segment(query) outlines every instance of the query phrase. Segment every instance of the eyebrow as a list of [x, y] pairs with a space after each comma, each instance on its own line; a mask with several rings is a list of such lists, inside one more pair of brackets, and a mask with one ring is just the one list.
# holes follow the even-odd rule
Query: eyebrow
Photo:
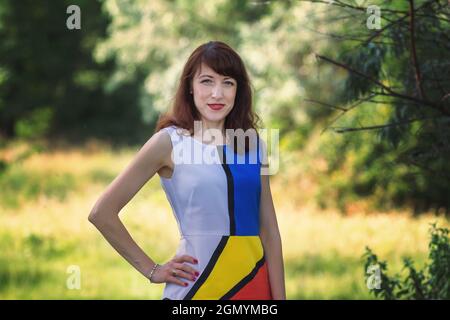
[[[204, 77], [214, 78], [213, 77], [213, 76], [206, 74], [202, 74], [204, 75], [200, 75], [199, 78]], [[223, 78], [225, 79], [234, 79], [232, 78], [227, 76], [225, 77]]]

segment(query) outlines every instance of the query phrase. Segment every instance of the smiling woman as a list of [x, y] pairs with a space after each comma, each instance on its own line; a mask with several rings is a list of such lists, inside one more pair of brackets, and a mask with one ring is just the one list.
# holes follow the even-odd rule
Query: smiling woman
[[[207, 90], [207, 88], [213, 86], [214, 89], [217, 90], [223, 90], [225, 97], [228, 93], [228, 95], [233, 96], [234, 101], [236, 81], [229, 77], [223, 77], [214, 72], [213, 70], [203, 63], [198, 71], [204, 70], [209, 73], [205, 74], [201, 74], [198, 78], [201, 84], [206, 87], [200, 89]], [[226, 104], [220, 101], [216, 102], [207, 103], [209, 107], [214, 110], [221, 110]], [[224, 84], [224, 89], [220, 89], [221, 82], [225, 83]], [[216, 80], [220, 84], [216, 86]], [[215, 94], [219, 95], [216, 91]], [[226, 80], [230, 78], [232, 80]], [[228, 90], [231, 88], [233, 90]], [[218, 78], [217, 80], [214, 78]]]
[[[265, 155], [265, 144], [256, 132], [256, 117], [252, 110], [252, 96], [248, 77], [243, 62], [236, 52], [223, 42], [212, 41], [198, 47], [190, 56], [184, 68], [172, 110], [159, 120], [155, 133], [143, 147], [128, 168], [115, 179], [93, 208], [90, 219], [120, 254], [153, 283], [166, 283], [162, 299], [285, 299], [284, 270], [280, 237], [268, 179], [261, 171], [262, 159]], [[180, 241], [176, 255], [167, 263], [160, 265], [151, 260], [134, 242], [117, 217], [118, 212], [155, 173], [159, 174], [161, 183], [179, 227]], [[209, 163], [178, 163], [172, 156], [193, 146], [202, 153], [220, 155], [220, 160]], [[255, 133], [243, 142], [235, 133], [231, 139], [228, 134], [246, 131]], [[218, 132], [215, 143], [203, 144], [203, 134], [214, 136], [211, 131]], [[197, 130], [198, 124], [207, 130]]]
[[[194, 132], [194, 124], [196, 120], [201, 121], [204, 129], [220, 129], [224, 138], [226, 129], [241, 129], [245, 131], [249, 129], [256, 129], [259, 125], [260, 120], [258, 116], [252, 109], [252, 91], [249, 77], [242, 59], [231, 47], [221, 41], [211, 41], [196, 48], [191, 55], [185, 65], [180, 78], [180, 82], [171, 111], [161, 116], [156, 127], [156, 131], [174, 125], [187, 130], [199, 140], [203, 140], [203, 136], [195, 136], [199, 132]], [[245, 150], [248, 151], [248, 145]]]
[[202, 62], [197, 71], [194, 77], [192, 86], [193, 88], [189, 93], [194, 96], [194, 103], [198, 112], [202, 116], [204, 124], [209, 128], [216, 128], [224, 125], [219, 122], [224, 122], [226, 117], [231, 111], [233, 108], [236, 95], [236, 80], [229, 77], [220, 75], [206, 64]]

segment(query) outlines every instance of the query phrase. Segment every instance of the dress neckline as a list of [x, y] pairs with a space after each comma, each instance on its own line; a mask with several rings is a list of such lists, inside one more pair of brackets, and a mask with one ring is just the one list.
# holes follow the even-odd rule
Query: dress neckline
[[[183, 134], [183, 136], [187, 137], [193, 140], [197, 143], [204, 146], [218, 147], [222, 147], [227, 145], [229, 144], [216, 144], [218, 145], [204, 143], [194, 138], [192, 135], [188, 134]], [[172, 127], [173, 127], [177, 130], [187, 131], [186, 129], [178, 127], [178, 126], [173, 125]]]
[[221, 147], [226, 145], [228, 144], [210, 144], [204, 143], [196, 139], [192, 136], [189, 135], [189, 139], [190, 138], [196, 142], [197, 143], [201, 145], [216, 147]]

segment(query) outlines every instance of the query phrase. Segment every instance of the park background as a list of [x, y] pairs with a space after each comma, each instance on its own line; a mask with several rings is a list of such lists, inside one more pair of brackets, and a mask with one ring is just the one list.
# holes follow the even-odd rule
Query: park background
[[[93, 1], [7, 0], [0, 2], [0, 299], [160, 299], [164, 285], [152, 285], [117, 254], [87, 219], [95, 201], [112, 180], [128, 165], [137, 151], [152, 136], [158, 116], [169, 109], [181, 69], [193, 49], [210, 40], [225, 41], [241, 55], [249, 71], [254, 91], [254, 107], [264, 127], [280, 129], [280, 170], [270, 178], [283, 245], [288, 299], [382, 299], [369, 291], [366, 246], [387, 263], [386, 274], [426, 286], [428, 266], [437, 256], [431, 254], [431, 224], [449, 228], [450, 183], [450, 15], [448, 0], [243, 1], [239, 0], [115, 0]], [[172, 258], [178, 244], [178, 229], [157, 175], [148, 182], [119, 214], [123, 222], [143, 250], [159, 263]], [[411, 277], [411, 269], [404, 266], [406, 256], [412, 259], [415, 270], [424, 269], [424, 279]], [[71, 4], [80, 8], [80, 30], [76, 27]], [[442, 260], [450, 261], [444, 233]], [[447, 295], [450, 291], [449, 277], [443, 279]], [[410, 290], [403, 298], [418, 298]], [[73, 282], [74, 273], [80, 276], [80, 282]]]

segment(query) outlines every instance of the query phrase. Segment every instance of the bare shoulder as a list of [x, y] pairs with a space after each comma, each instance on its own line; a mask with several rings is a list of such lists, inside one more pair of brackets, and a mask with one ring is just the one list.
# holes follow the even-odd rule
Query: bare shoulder
[[168, 132], [164, 130], [160, 130], [152, 135], [139, 151], [138, 155], [140, 154], [152, 163], [157, 164], [155, 167], [158, 169], [163, 166], [167, 165], [167, 160], [170, 156], [172, 151], [172, 144], [171, 139]]
[[155, 149], [159, 150], [164, 153], [170, 152], [172, 150], [172, 146], [171, 139], [168, 132], [164, 130], [160, 130], [152, 135], [144, 146], [147, 144], [153, 144]]

